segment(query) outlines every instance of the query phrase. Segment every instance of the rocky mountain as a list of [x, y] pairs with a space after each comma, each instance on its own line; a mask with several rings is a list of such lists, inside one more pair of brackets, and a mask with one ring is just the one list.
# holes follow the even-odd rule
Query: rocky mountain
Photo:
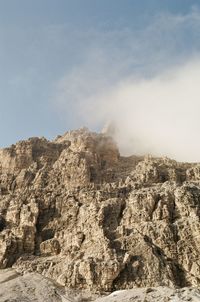
[[109, 292], [136, 287], [149, 287], [164, 286], [171, 287], [200, 286], [200, 164], [182, 163], [166, 158], [159, 158], [135, 156], [122, 157], [113, 139], [104, 133], [96, 134], [84, 128], [57, 137], [54, 141], [49, 141], [44, 138], [31, 138], [26, 141], [21, 141], [11, 147], [0, 150], [0, 269], [12, 267], [19, 273], [35, 272], [49, 278], [58, 284], [73, 289], [86, 290], [97, 293]]

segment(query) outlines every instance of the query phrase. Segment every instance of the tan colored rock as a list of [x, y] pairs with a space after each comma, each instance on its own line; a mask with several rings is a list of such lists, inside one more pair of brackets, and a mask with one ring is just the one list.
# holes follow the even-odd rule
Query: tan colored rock
[[58, 241], [59, 240], [57, 240], [53, 238], [54, 239], [51, 239], [44, 241], [40, 244], [40, 249], [41, 255], [45, 256], [56, 255], [60, 253], [60, 245]]
[[0, 268], [14, 266], [18, 272], [37, 272], [66, 286], [83, 290], [102, 291], [111, 291], [115, 289], [126, 289], [134, 287], [163, 286], [175, 286], [199, 285], [200, 214], [200, 181], [198, 164], [180, 163], [167, 158], [139, 157], [135, 156], [121, 157], [113, 139], [104, 133], [96, 134], [84, 128], [74, 131], [70, 131], [50, 142], [43, 138], [32, 138], [26, 141], [22, 141], [8, 148], [0, 150]]

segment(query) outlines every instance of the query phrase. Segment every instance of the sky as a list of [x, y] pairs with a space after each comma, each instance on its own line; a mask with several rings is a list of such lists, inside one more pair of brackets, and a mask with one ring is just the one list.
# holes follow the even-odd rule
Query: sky
[[0, 147], [5, 147], [19, 140], [34, 136], [44, 136], [50, 139], [69, 130], [85, 126], [98, 132], [106, 123], [113, 122], [118, 130], [115, 138], [124, 154], [139, 153], [152, 153], [156, 155], [167, 155], [180, 160], [200, 161], [200, 144], [197, 139], [200, 126], [198, 119], [199, 102], [200, 56], [200, 2], [195, 0], [57, 0], [0, 0], [0, 143]]

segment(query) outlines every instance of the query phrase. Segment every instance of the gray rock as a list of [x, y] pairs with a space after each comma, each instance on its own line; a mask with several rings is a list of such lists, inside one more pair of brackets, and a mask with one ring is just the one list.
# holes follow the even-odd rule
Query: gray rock
[[0, 269], [12, 267], [21, 274], [29, 272], [38, 273], [57, 282], [61, 285], [71, 289], [88, 290], [92, 292], [108, 292], [136, 287], [151, 287], [163, 286], [172, 287], [199, 286], [200, 262], [199, 254], [200, 240], [200, 164], [181, 163], [165, 158], [139, 157], [135, 156], [127, 157], [121, 156], [114, 141], [104, 133], [96, 134], [84, 128], [74, 131], [70, 131], [51, 142], [43, 138], [32, 138], [26, 141], [22, 141], [8, 148], [0, 150]]

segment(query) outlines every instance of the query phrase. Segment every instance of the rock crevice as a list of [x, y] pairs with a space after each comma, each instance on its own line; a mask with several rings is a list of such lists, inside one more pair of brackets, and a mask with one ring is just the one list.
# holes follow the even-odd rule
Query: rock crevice
[[110, 291], [114, 289], [126, 289], [134, 287], [161, 286], [196, 286], [200, 284], [200, 260], [199, 256], [200, 242], [200, 164], [181, 163], [165, 158], [159, 158], [135, 156], [125, 157], [121, 156], [114, 141], [105, 134], [92, 133], [85, 128], [68, 132], [51, 142], [43, 138], [32, 138], [26, 141], [22, 141], [8, 148], [0, 150], [0, 268], [14, 267], [18, 272], [37, 272], [67, 287], [100, 291]]

